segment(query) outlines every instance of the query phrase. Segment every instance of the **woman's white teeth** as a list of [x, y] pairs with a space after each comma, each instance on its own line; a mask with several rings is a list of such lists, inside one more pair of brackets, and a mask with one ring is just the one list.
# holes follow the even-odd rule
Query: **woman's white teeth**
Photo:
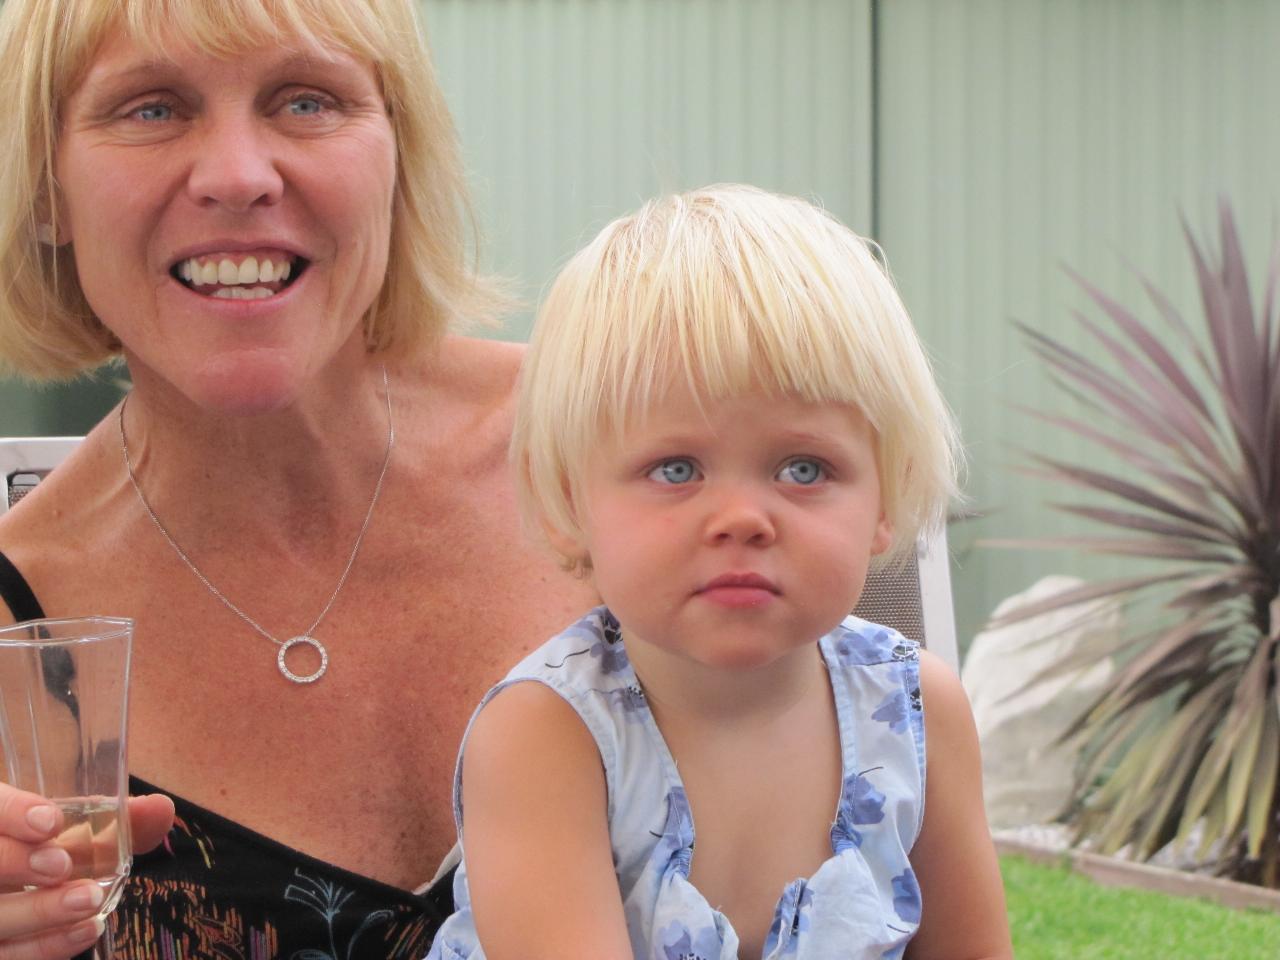
[[195, 257], [184, 260], [179, 267], [179, 276], [188, 282], [198, 285], [220, 284], [226, 286], [238, 284], [266, 283], [287, 280], [291, 273], [291, 264], [287, 259], [277, 264], [267, 257], [260, 260], [251, 256], [238, 264], [229, 259], [200, 263]]
[[263, 287], [223, 286], [212, 292], [212, 297], [228, 299], [260, 299], [272, 296], [274, 292], [267, 288]]

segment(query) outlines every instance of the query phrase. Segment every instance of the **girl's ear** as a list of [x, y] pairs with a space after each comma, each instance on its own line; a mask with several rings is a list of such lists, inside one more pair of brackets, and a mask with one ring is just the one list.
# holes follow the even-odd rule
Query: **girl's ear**
[[893, 542], [894, 534], [892, 523], [881, 513], [871, 544], [871, 556], [878, 556], [887, 551]]
[[577, 566], [583, 564], [588, 555], [584, 544], [580, 538], [567, 534], [544, 523], [543, 527], [545, 536], [554, 550], [566, 560]]
[[590, 569], [589, 553], [583, 536], [580, 532], [572, 534], [561, 529], [543, 517], [540, 522], [542, 533], [549, 544], [562, 560], [562, 566], [572, 571], [583, 573]]

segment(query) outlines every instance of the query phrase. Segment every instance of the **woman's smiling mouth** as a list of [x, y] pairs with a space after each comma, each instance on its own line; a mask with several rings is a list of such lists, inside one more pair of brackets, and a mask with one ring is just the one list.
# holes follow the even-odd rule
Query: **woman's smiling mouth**
[[226, 253], [193, 256], [176, 262], [170, 269], [171, 276], [189, 289], [201, 295], [221, 299], [265, 299], [275, 295], [290, 286], [305, 270], [309, 263], [306, 259], [280, 250], [269, 250], [256, 253]]

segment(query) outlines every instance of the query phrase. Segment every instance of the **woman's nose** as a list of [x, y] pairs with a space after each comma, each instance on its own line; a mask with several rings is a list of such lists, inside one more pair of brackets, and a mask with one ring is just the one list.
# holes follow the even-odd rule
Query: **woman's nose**
[[706, 538], [713, 543], [742, 543], [759, 546], [771, 544], [776, 536], [774, 521], [763, 495], [758, 491], [744, 486], [718, 491], [706, 523]]
[[224, 117], [206, 116], [204, 135], [195, 140], [195, 153], [188, 181], [188, 191], [193, 201], [202, 206], [221, 206], [232, 212], [244, 213], [256, 206], [269, 206], [279, 201], [283, 191], [283, 181], [274, 152], [270, 132], [260, 128], [251, 117]]

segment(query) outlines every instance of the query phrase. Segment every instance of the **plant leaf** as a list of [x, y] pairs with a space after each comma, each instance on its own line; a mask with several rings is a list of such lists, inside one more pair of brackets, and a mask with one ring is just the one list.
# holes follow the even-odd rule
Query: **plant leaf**
[[[1201, 571], [1189, 570], [1175, 570], [1175, 571], [1089, 583], [1068, 589], [1047, 598], [1020, 606], [988, 622], [987, 630], [1022, 621], [1041, 614], [1100, 598], [1122, 595], [1154, 584], [1188, 578]], [[985, 545], [1009, 545], [1001, 541], [979, 541]]]
[[1048, 468], [1040, 475], [1118, 497], [1156, 512], [1162, 512], [1181, 519], [1208, 526], [1215, 526], [1213, 515], [1203, 511], [1203, 503], [1197, 505], [1180, 503], [1165, 495], [1158, 494], [1149, 489], [1115, 476], [1085, 467], [1074, 466], [1048, 457], [1033, 455], [1032, 460]]
[[1238, 545], [1238, 540], [1229, 533], [1216, 528], [1189, 523], [1179, 524], [1142, 514], [1085, 505], [1050, 502], [1049, 506], [1057, 510], [1112, 526], [1156, 534], [1163, 537], [1194, 540], [1234, 547]]
[[1147, 453], [1133, 437], [1126, 437], [1122, 440], [1110, 436], [1094, 425], [1063, 415], [1034, 410], [1018, 405], [1012, 405], [1014, 409], [1066, 430], [1100, 446], [1138, 469], [1155, 477], [1173, 489], [1185, 499], [1202, 502], [1210, 496], [1211, 487], [1199, 481], [1190, 479], [1167, 461]]
[[1205, 421], [1212, 422], [1213, 417], [1201, 393], [1187, 376], [1178, 362], [1155, 336], [1150, 333], [1137, 319], [1134, 315], [1072, 269], [1067, 268], [1067, 272], [1075, 281], [1131, 339], [1156, 366]]
[[[1270, 660], [1266, 646], [1258, 645], [1235, 692], [1232, 702], [1212, 745], [1193, 782], [1183, 813], [1183, 827], [1184, 831], [1205, 810], [1217, 793], [1223, 790], [1225, 774], [1238, 744], [1248, 728], [1252, 710], [1265, 692]], [[1222, 823], [1226, 822], [1228, 813], [1225, 792], [1223, 796]]]

